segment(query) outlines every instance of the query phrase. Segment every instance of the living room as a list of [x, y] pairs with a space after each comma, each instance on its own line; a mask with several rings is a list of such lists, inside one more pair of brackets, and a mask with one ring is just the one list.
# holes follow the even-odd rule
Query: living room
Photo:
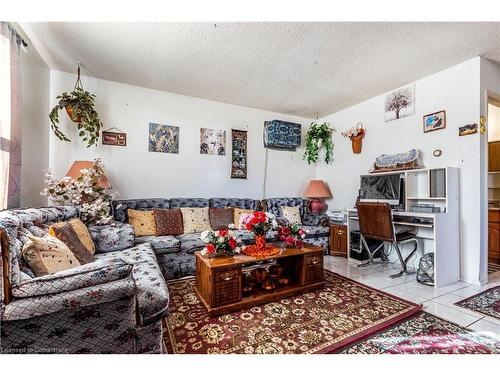
[[7, 358], [12, 354], [80, 354], [166, 354], [164, 358], [190, 358], [189, 354], [337, 354], [327, 358], [360, 358], [360, 354], [500, 354], [500, 246], [492, 160], [499, 121], [492, 104], [500, 101], [500, 22], [457, 17], [406, 23], [406, 17], [369, 19], [352, 15], [336, 20], [289, 16], [283, 23], [257, 16], [246, 20], [231, 14], [219, 21], [214, 9], [195, 19], [181, 14], [165, 19], [153, 16], [119, 18], [94, 17], [36, 18], [30, 5], [30, 17], [12, 14], [1, 21], [2, 206], [0, 210], [2, 302], [0, 352]]

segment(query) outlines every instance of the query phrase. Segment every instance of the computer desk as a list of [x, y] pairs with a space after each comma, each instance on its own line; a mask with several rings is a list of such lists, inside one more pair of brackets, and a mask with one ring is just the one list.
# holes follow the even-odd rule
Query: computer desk
[[[404, 226], [415, 230], [418, 239], [420, 239], [416, 257], [421, 257], [424, 253], [434, 252], [434, 271], [435, 287], [437, 288], [460, 280], [460, 245], [458, 216], [445, 213], [427, 213], [403, 211], [393, 211], [393, 217], [394, 225], [396, 230]], [[359, 230], [359, 226], [357, 212], [355, 208], [347, 209], [348, 245], [348, 249], [350, 250], [350, 233], [355, 230]], [[350, 251], [348, 253], [348, 258], [350, 262], [358, 264], [362, 262], [350, 258]], [[403, 257], [406, 250], [402, 247]]]

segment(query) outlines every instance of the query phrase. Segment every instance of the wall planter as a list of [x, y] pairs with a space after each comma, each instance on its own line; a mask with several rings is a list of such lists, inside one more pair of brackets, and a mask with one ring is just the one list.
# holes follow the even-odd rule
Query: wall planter
[[341, 132], [343, 136], [350, 139], [351, 141], [352, 148], [352, 152], [355, 154], [360, 154], [362, 150], [362, 140], [366, 134], [366, 130], [362, 127], [362, 123], [358, 123], [356, 126], [349, 129], [345, 132]]

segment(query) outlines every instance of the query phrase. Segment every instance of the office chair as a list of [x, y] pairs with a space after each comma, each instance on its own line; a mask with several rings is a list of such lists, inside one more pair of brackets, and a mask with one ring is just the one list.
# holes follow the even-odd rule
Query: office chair
[[[415, 234], [410, 232], [396, 233], [394, 226], [391, 208], [389, 204], [385, 203], [376, 203], [358, 202], [357, 207], [361, 239], [361, 246], [365, 246], [369, 255], [369, 260], [368, 264], [374, 263], [373, 258], [375, 253], [380, 250], [383, 255], [384, 243], [390, 243], [396, 250], [397, 255], [401, 264], [402, 270], [397, 274], [389, 276], [393, 278], [399, 277], [405, 274], [415, 273], [407, 271], [407, 264], [409, 260], [415, 253], [418, 247], [418, 241]], [[406, 258], [403, 258], [399, 245], [411, 242], [415, 244], [414, 248]], [[383, 241], [373, 252], [368, 245], [365, 239], [371, 239]]]

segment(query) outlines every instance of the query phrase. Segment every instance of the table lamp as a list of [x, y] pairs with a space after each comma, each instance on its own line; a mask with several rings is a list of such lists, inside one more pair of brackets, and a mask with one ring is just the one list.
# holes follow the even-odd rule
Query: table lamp
[[324, 201], [324, 198], [331, 198], [332, 196], [331, 192], [329, 188], [323, 180], [311, 180], [308, 185], [304, 193], [304, 196], [311, 199], [310, 204], [310, 212], [317, 214], [323, 212], [327, 209], [327, 205]]
[[[95, 162], [93, 161], [74, 161], [67, 173], [66, 176], [72, 177], [74, 179], [78, 179], [82, 175], [81, 170], [86, 169], [92, 168]], [[111, 184], [105, 175], [103, 174], [98, 181], [97, 186], [101, 187], [106, 189], [111, 188]]]

